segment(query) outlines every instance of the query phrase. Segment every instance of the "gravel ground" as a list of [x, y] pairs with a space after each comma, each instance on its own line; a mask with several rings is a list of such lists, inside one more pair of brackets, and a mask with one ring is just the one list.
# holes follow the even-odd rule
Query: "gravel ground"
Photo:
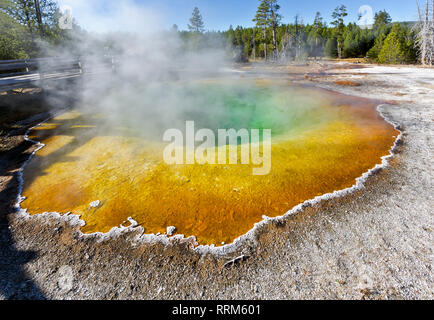
[[[245, 242], [238, 251], [224, 256], [194, 252], [187, 241], [174, 240], [170, 243], [138, 243], [133, 240], [140, 231], [122, 232], [110, 239], [80, 236], [77, 226], [52, 216], [21, 217], [12, 210], [17, 190], [17, 171], [34, 147], [23, 141], [22, 130], [8, 137], [9, 149], [0, 155], [0, 285], [0, 298], [7, 299], [422, 299], [434, 299], [433, 260], [433, 211], [434, 205], [433, 170], [434, 98], [430, 87], [434, 82], [434, 69], [382, 67], [356, 69], [327, 67], [327, 72], [316, 69], [298, 81], [366, 97], [401, 101], [400, 105], [385, 105], [380, 108], [387, 119], [399, 125], [403, 135], [389, 166], [378, 171], [369, 178], [364, 188], [346, 196], [325, 201], [306, 208], [298, 214], [266, 225], [257, 230], [253, 240]], [[358, 82], [359, 86], [338, 86], [334, 81], [347, 79]], [[241, 255], [245, 257], [229, 265], [225, 263]]]

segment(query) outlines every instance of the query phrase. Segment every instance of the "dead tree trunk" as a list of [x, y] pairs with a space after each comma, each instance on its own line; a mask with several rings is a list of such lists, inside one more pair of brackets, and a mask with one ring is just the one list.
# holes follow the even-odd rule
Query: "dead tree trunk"
[[36, 18], [38, 25], [40, 33], [40, 36], [43, 37], [44, 35], [44, 29], [43, 24], [42, 17], [39, 0], [34, 0], [34, 4], [35, 8]]
[[253, 31], [253, 58], [256, 63], [256, 28], [254, 28]]
[[267, 43], [266, 38], [267, 34], [266, 25], [263, 30], [264, 43], [263, 46], [264, 44], [264, 49], [265, 61], [267, 61]]
[[[419, 23], [417, 25], [417, 29], [419, 30], [416, 41], [416, 44], [419, 50], [420, 58], [421, 62], [423, 66], [429, 65], [432, 66], [434, 59], [434, 0], [431, 1], [431, 9], [429, 1], [430, 0], [426, 0], [424, 12], [422, 13], [418, 4]], [[430, 9], [431, 11], [431, 19], [430, 16]]]
[[273, 49], [273, 60], [276, 60], [277, 42], [276, 39], [276, 31], [277, 27], [276, 18], [277, 20], [276, 14], [274, 11], [273, 5], [271, 2], [270, 6], [271, 18], [272, 37]]

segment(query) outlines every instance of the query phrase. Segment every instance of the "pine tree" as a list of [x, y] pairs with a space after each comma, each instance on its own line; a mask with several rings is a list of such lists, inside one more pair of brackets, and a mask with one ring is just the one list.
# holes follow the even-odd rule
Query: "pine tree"
[[282, 18], [283, 17], [279, 14], [280, 6], [277, 2], [277, 0], [269, 0], [270, 12], [270, 19], [269, 24], [272, 31], [273, 51], [273, 55], [274, 55], [273, 59], [276, 60], [277, 56], [277, 46], [276, 31], [279, 25]]
[[28, 53], [29, 49], [31, 46], [31, 40], [28, 33], [26, 31], [25, 27], [19, 24], [14, 20], [10, 17], [2, 12], [0, 12], [0, 60], [6, 60], [25, 59], [30, 57]]
[[270, 10], [269, 1], [267, 0], [258, 0], [261, 1], [257, 10], [257, 12], [254, 19], [253, 18], [253, 22], [256, 22], [256, 26], [262, 30], [262, 36], [264, 55], [265, 60], [267, 60], [267, 45], [268, 47], [267, 40], [267, 28], [269, 23], [270, 17]]
[[360, 57], [367, 52], [362, 52], [362, 47], [361, 34], [362, 30], [360, 27], [353, 23], [350, 23], [347, 27], [344, 33], [343, 52], [343, 57], [345, 58], [356, 57]]
[[367, 57], [372, 60], [377, 61], [385, 40], [387, 36], [385, 33], [382, 33], [376, 37], [374, 45], [367, 53]]
[[312, 30], [310, 36], [310, 37], [313, 41], [313, 43], [311, 43], [312, 50], [311, 51], [314, 55], [314, 56], [316, 60], [318, 54], [320, 51], [320, 41], [322, 37], [323, 25], [323, 19], [320, 13], [321, 12], [317, 12], [312, 26]]
[[325, 54], [326, 56], [331, 58], [335, 58], [338, 56], [337, 47], [337, 42], [336, 38], [332, 37], [329, 37], [326, 43], [325, 48]]
[[406, 62], [406, 45], [405, 40], [403, 36], [404, 33], [400, 24], [396, 23], [393, 27], [392, 30], [385, 40], [381, 50], [378, 56], [378, 63], [399, 64]]
[[198, 8], [196, 6], [193, 11], [192, 16], [190, 20], [190, 24], [188, 24], [189, 31], [197, 33], [202, 33], [205, 31], [204, 27], [204, 23], [202, 17]]
[[320, 12], [317, 12], [314, 20], [313, 27], [313, 32], [315, 39], [315, 43], [318, 47], [319, 43], [319, 39], [321, 36], [321, 34], [323, 26], [323, 19]]
[[32, 37], [36, 36], [37, 29], [39, 32], [39, 36], [44, 37], [46, 33], [46, 29], [51, 27], [58, 22], [54, 20], [57, 18], [58, 7], [56, 2], [52, 0], [3, 0], [1, 3], [0, 10], [11, 17], [20, 24], [25, 26]]
[[391, 17], [387, 11], [383, 10], [376, 13], [374, 19], [374, 28], [375, 30], [379, 30], [385, 26], [389, 25], [392, 21]]
[[332, 15], [332, 16], [334, 20], [330, 23], [335, 26], [336, 37], [337, 41], [337, 50], [339, 59], [343, 58], [342, 57], [343, 39], [344, 41], [343, 35], [345, 27], [344, 21], [344, 17], [348, 16], [345, 5], [341, 5], [341, 6], [336, 8]]
[[[57, 3], [53, 0], [0, 0], [0, 13], [10, 19], [20, 26], [19, 30], [20, 34], [19, 41], [20, 53], [15, 53], [19, 56], [26, 55], [32, 57], [41, 54], [41, 48], [38, 44], [38, 39], [40, 38], [50, 43], [57, 43], [66, 39], [65, 32], [58, 27], [58, 23], [59, 11]], [[7, 42], [11, 45], [11, 48], [3, 48], [7, 51], [10, 50], [14, 51], [18, 50], [16, 45], [12, 46], [11, 42]]]
[[355, 50], [354, 50], [356, 46], [355, 40], [353, 36], [352, 32], [347, 32], [345, 36], [345, 38], [343, 42], [343, 46], [342, 53], [343, 57], [348, 58], [354, 56], [355, 56]]

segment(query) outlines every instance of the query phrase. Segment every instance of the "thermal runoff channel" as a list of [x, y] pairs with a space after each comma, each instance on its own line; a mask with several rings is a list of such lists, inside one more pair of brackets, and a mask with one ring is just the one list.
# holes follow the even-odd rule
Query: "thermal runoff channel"
[[[81, 229], [84, 233], [107, 232], [113, 228], [129, 224], [130, 217], [139, 223], [147, 234], [165, 233], [168, 226], [175, 226], [178, 234], [196, 237], [199, 244], [228, 244], [249, 231], [266, 216], [274, 217], [283, 215], [297, 205], [315, 197], [353, 186], [358, 178], [381, 162], [382, 156], [388, 155], [399, 133], [378, 114], [376, 107], [379, 102], [345, 96], [317, 89], [292, 87], [287, 84], [245, 79], [236, 81], [228, 80], [198, 81], [171, 83], [161, 83], [141, 88], [114, 91], [106, 95], [111, 106], [98, 107], [98, 103], [63, 114], [33, 129], [28, 137], [44, 144], [24, 169], [23, 201], [21, 205], [32, 215], [48, 212], [79, 214], [86, 224]], [[163, 153], [169, 142], [162, 141], [165, 130], [173, 128], [185, 131], [186, 121], [194, 121], [196, 128], [221, 129], [272, 129], [271, 170], [268, 175], [252, 175], [255, 164], [167, 164], [163, 159]], [[227, 146], [216, 143], [216, 149]]]

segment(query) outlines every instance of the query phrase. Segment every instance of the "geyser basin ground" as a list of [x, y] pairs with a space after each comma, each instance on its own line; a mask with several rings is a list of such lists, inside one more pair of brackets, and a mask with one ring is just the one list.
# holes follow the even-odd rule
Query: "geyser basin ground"
[[[186, 236], [196, 236], [199, 244], [215, 244], [230, 243], [250, 230], [265, 215], [270, 217], [281, 216], [297, 205], [321, 195], [353, 186], [357, 178], [381, 162], [381, 157], [387, 155], [399, 133], [379, 115], [376, 109], [378, 102], [336, 94], [320, 90], [296, 88], [264, 82], [224, 83], [218, 82], [171, 86], [165, 85], [167, 95], [161, 96], [161, 88], [146, 88], [135, 93], [146, 98], [140, 104], [127, 93], [118, 92], [103, 101], [110, 101], [110, 106], [68, 113], [47, 122], [31, 131], [28, 137], [44, 144], [25, 168], [22, 206], [31, 214], [50, 212], [79, 214], [86, 224], [81, 230], [86, 233], [105, 232], [126, 222], [130, 216], [143, 227], [146, 233], [164, 233], [167, 226], [176, 226], [177, 232]], [[169, 128], [183, 128], [186, 120], [195, 120], [197, 127], [216, 129], [220, 128], [273, 129], [271, 173], [265, 176], [253, 176], [251, 165], [183, 165], [169, 166], [162, 161], [163, 150], [162, 133]]]

